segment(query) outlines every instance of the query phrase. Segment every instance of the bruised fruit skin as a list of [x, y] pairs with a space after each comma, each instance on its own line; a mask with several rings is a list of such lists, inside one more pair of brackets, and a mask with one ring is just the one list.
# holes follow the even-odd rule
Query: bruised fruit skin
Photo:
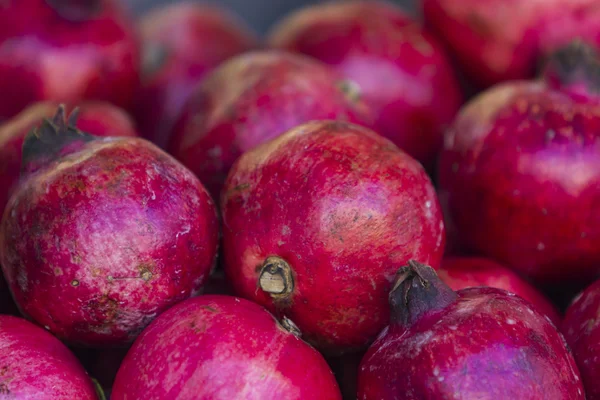
[[0, 8], [0, 81], [0, 119], [9, 118], [19, 113], [29, 105], [39, 101], [50, 100], [74, 104], [86, 99], [107, 101], [126, 109], [132, 107], [133, 93], [138, 83], [139, 67], [139, 50], [134, 25], [113, 0], [72, 1], [68, 0], [6, 0]]
[[207, 73], [221, 63], [234, 55], [247, 51], [257, 46], [257, 37], [236, 16], [229, 14], [227, 10], [211, 6], [186, 2], [163, 6], [143, 16], [139, 22], [141, 37], [145, 50], [140, 87], [136, 97], [136, 118], [145, 137], [163, 148], [167, 145], [175, 123], [187, 100], [193, 92], [194, 88]]
[[[43, 119], [52, 117], [56, 112], [58, 104], [50, 102], [44, 102], [31, 105], [17, 115], [0, 126], [0, 215], [18, 183], [20, 174], [23, 142], [28, 132], [43, 121]], [[84, 102], [77, 107], [79, 111], [76, 125], [78, 129], [97, 136], [114, 136], [133, 137], [138, 136], [134, 122], [124, 111], [108, 103], [98, 102]]]
[[265, 306], [277, 314], [287, 316], [296, 323], [309, 343], [330, 354], [360, 349], [368, 345], [386, 324], [389, 313], [387, 298], [396, 270], [412, 258], [424, 260], [438, 267], [444, 250], [444, 224], [434, 188], [421, 165], [386, 139], [365, 128], [337, 121], [316, 121], [299, 126], [241, 156], [231, 171], [222, 194], [223, 234], [226, 274], [236, 293]]
[[577, 367], [563, 338], [550, 321], [523, 299], [503, 290], [492, 288], [472, 288], [454, 292], [437, 277], [433, 269], [418, 263], [412, 262], [398, 272], [398, 281], [390, 294], [391, 322], [368, 351], [361, 363], [358, 382], [359, 400], [422, 399], [510, 399], [537, 400], [541, 399], [564, 400], [586, 399]]
[[217, 255], [218, 233], [216, 209], [206, 190], [191, 172], [149, 142], [135, 138], [100, 138], [75, 130], [72, 121], [64, 121], [64, 110], [60, 109], [52, 122], [48, 120], [27, 136], [23, 149], [23, 181], [7, 205], [0, 231], [0, 261], [14, 298], [23, 313], [65, 341], [79, 345], [99, 346], [128, 344], [156, 316], [170, 306], [197, 293], [209, 274]]
[[24, 319], [11, 316], [0, 315], [0, 363], [1, 373], [0, 394], [1, 398], [46, 400], [67, 399], [94, 400], [98, 399], [94, 384], [75, 356], [68, 349], [63, 343], [42, 328], [38, 327]]
[[597, 378], [600, 374], [600, 325], [598, 322], [598, 312], [600, 308], [600, 281], [596, 281], [582, 292], [573, 302], [567, 310], [562, 327], [562, 331], [573, 352], [576, 361], [580, 370], [588, 400], [595, 400], [600, 399], [600, 383]]
[[462, 96], [451, 66], [440, 44], [399, 8], [389, 3], [378, 1], [345, 1], [313, 5], [291, 14], [277, 25], [270, 34], [268, 41], [271, 46], [309, 55], [335, 68], [340, 74], [357, 83], [364, 101], [372, 108], [376, 118], [374, 129], [425, 165], [428, 169], [432, 168], [441, 146], [444, 129], [451, 123], [462, 102]]
[[541, 60], [553, 51], [575, 39], [581, 39], [600, 46], [600, 9], [596, 0], [421, 0], [426, 24], [443, 41], [460, 64], [463, 71], [479, 88], [485, 88], [503, 81], [532, 78]]
[[280, 324], [263, 308], [246, 300], [227, 296], [207, 295], [197, 297], [178, 304], [159, 317], [142, 333], [126, 357], [117, 375], [111, 398], [115, 400], [144, 398], [150, 400], [174, 399], [187, 400], [240, 399], [333, 400], [342, 399], [332, 372], [322, 356], [292, 332], [283, 327], [290, 321]]
[[278, 136], [287, 130], [310, 120], [333, 119], [368, 124], [371, 116], [363, 102], [358, 98], [352, 83], [344, 80], [323, 64], [304, 56], [276, 51], [256, 51], [234, 57], [208, 75], [192, 96], [187, 104], [179, 121], [170, 148], [170, 153], [194, 172], [216, 198], [219, 194], [230, 168], [240, 155], [258, 145]]
[[[520, 81], [501, 84], [481, 94], [464, 108], [449, 131], [439, 165], [440, 197], [463, 243], [468, 249], [499, 261], [542, 285], [563, 287], [569, 285], [580, 287], [600, 273], [600, 105], [596, 93], [595, 75], [600, 77], [600, 66], [593, 67], [597, 60], [587, 59], [578, 46], [569, 49], [571, 57], [553, 60], [558, 64], [548, 67], [561, 72], [564, 88], [553, 83]], [[572, 74], [579, 75], [580, 63], [590, 63], [587, 73], [587, 93], [572, 88]]]
[[561, 317], [555, 306], [539, 291], [529, 283], [508, 268], [494, 261], [488, 259], [476, 257], [449, 257], [443, 259], [441, 266], [437, 273], [441, 280], [454, 291], [472, 287], [486, 286], [505, 290], [512, 293], [516, 294], [529, 302], [545, 315], [547, 315], [558, 328], [561, 324]]

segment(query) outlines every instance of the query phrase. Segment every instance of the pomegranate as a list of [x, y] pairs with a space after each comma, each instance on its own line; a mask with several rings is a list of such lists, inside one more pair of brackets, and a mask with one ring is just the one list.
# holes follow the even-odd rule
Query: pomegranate
[[142, 83], [137, 95], [136, 108], [137, 120], [145, 137], [162, 147], [166, 146], [180, 112], [195, 87], [206, 73], [225, 60], [239, 53], [249, 50], [257, 45], [257, 38], [242, 22], [225, 10], [217, 7], [187, 2], [166, 5], [143, 16], [140, 22], [141, 35], [145, 48], [145, 55], [142, 67]]
[[[15, 189], [19, 180], [22, 148], [25, 137], [29, 131], [42, 122], [44, 118], [52, 117], [55, 113], [58, 105], [51, 102], [43, 102], [31, 105], [19, 114], [0, 126], [0, 212], [3, 210], [10, 196]], [[132, 137], [137, 136], [136, 128], [131, 118], [122, 110], [110, 104], [101, 102], [84, 102], [78, 108], [78, 117], [76, 125], [78, 129], [97, 136], [125, 136]]]
[[[548, 67], [547, 77], [560, 77], [560, 81], [519, 81], [501, 84], [481, 94], [464, 108], [448, 133], [439, 165], [440, 199], [466, 247], [473, 251], [500, 261], [544, 286], [579, 287], [600, 273], [600, 104], [595, 93], [599, 63], [590, 50], [580, 44], [571, 46], [555, 55]], [[587, 91], [578, 83], [585, 80]]]
[[600, 384], [598, 380], [600, 373], [600, 326], [598, 318], [598, 311], [600, 308], [600, 281], [596, 281], [576, 297], [571, 305], [567, 310], [562, 327], [562, 331], [573, 351], [575, 359], [580, 369], [588, 400], [595, 400], [600, 399]]
[[330, 355], [361, 349], [368, 345], [387, 322], [389, 310], [386, 296], [398, 268], [412, 258], [421, 259], [438, 267], [444, 250], [444, 224], [434, 188], [421, 165], [386, 139], [363, 127], [338, 121], [315, 121], [301, 125], [241, 156], [232, 169], [225, 185], [222, 197], [223, 235], [225, 271], [235, 292], [266, 307], [277, 315], [289, 317], [297, 324], [307, 341]]
[[579, 38], [595, 44], [600, 44], [600, 10], [597, 0], [421, 0], [427, 26], [445, 43], [474, 85], [484, 88], [506, 80], [525, 79], [533, 77], [540, 61], [553, 51], [574, 39]]
[[400, 9], [388, 2], [376, 1], [346, 1], [312, 5], [294, 13], [279, 23], [270, 34], [269, 42], [271, 46], [305, 54], [331, 65], [344, 76], [356, 82], [364, 99], [376, 115], [375, 130], [391, 140], [402, 149], [431, 169], [443, 142], [442, 138], [445, 127], [451, 123], [462, 102], [459, 84], [441, 45]]
[[0, 315], [0, 366], [0, 397], [8, 399], [25, 399], [48, 400], [65, 399], [94, 400], [98, 399], [94, 384], [74, 355], [59, 340], [43, 329], [21, 318], [4, 315]]
[[24, 313], [62, 339], [72, 344], [95, 346], [123, 345], [133, 340], [150, 321], [166, 308], [197, 293], [214, 264], [218, 246], [218, 230], [216, 208], [205, 189], [192, 173], [149, 142], [135, 138], [99, 138], [77, 130], [72, 119], [66, 122], [62, 106], [52, 121], [46, 120], [28, 135], [23, 146], [22, 182], [7, 205], [0, 229], [0, 263], [16, 302]]
[[438, 276], [454, 291], [472, 287], [487, 286], [502, 289], [520, 296], [524, 299], [528, 301], [544, 314], [548, 316], [556, 326], [560, 326], [561, 322], [561, 317], [555, 306], [539, 291], [529, 283], [508, 268], [494, 261], [488, 259], [476, 257], [448, 257], [443, 260], [440, 268], [437, 272]]
[[412, 261], [400, 270], [396, 284], [390, 293], [391, 315], [390, 324], [371, 347], [361, 362], [358, 382], [359, 400], [414, 399], [488, 399], [497, 398], [569, 400], [586, 399], [577, 367], [563, 337], [549, 320], [523, 299], [503, 290], [492, 288], [472, 288], [454, 292], [439, 279], [433, 269], [425, 265]]
[[294, 399], [335, 400], [341, 398], [334, 376], [322, 356], [298, 337], [296, 329], [291, 321], [285, 319], [281, 325], [263, 308], [249, 301], [233, 297], [217, 295], [206, 295], [185, 301], [175, 306], [156, 319], [137, 339], [118, 372], [112, 394], [112, 400], [131, 399], [157, 399], [201, 400], [218, 399]]
[[0, 94], [0, 119], [9, 118], [20, 112], [27, 106], [37, 101], [52, 100], [75, 104], [84, 99], [105, 100], [127, 109], [132, 106], [132, 98], [139, 79], [139, 53], [137, 39], [131, 22], [114, 0], [93, 0], [83, 1], [61, 0], [6, 0], [0, 8]]
[[337, 119], [367, 124], [371, 115], [366, 107], [356, 96], [353, 84], [340, 78], [325, 65], [303, 56], [276, 51], [254, 51], [235, 57], [218, 68], [206, 78], [189, 100], [178, 123], [170, 148], [172, 154], [195, 173], [214, 196], [218, 196], [228, 172], [235, 160], [246, 151], [304, 122], [322, 119]]

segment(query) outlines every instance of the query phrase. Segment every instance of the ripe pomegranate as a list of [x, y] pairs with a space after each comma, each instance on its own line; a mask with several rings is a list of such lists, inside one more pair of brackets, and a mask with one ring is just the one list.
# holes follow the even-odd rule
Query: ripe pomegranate
[[254, 51], [235, 57], [209, 74], [187, 104], [179, 121], [169, 150], [172, 154], [195, 173], [214, 196], [218, 197], [228, 172], [235, 160], [246, 151], [277, 136], [299, 124], [312, 120], [327, 119], [337, 119], [360, 123], [368, 123], [370, 115], [366, 107], [356, 96], [353, 84], [340, 78], [325, 65], [303, 56], [274, 51]]
[[445, 43], [460, 64], [466, 75], [482, 89], [505, 80], [524, 79], [533, 77], [540, 61], [553, 51], [574, 39], [578, 38], [600, 45], [600, 8], [595, 0], [421, 0], [427, 26]]
[[131, 399], [166, 399], [193, 400], [226, 399], [298, 399], [331, 400], [342, 399], [332, 373], [322, 356], [298, 337], [293, 323], [285, 319], [281, 325], [263, 308], [249, 301], [233, 297], [216, 295], [206, 295], [185, 301], [175, 306], [156, 319], [138, 338], [119, 369], [112, 394], [112, 400]]
[[412, 258], [421, 259], [438, 267], [444, 250], [444, 224], [434, 188], [421, 165], [386, 139], [363, 127], [338, 121], [314, 121], [294, 128], [283, 135], [242, 155], [230, 172], [222, 196], [224, 259], [226, 273], [235, 292], [264, 306], [279, 316], [287, 316], [296, 323], [309, 343], [332, 355], [365, 348], [387, 323], [389, 309], [386, 296], [398, 268]]
[[409, 265], [400, 269], [396, 283], [390, 294], [391, 322], [368, 351], [361, 363], [358, 383], [359, 398], [363, 400], [412, 399], [532, 399], [573, 400], [585, 398], [577, 367], [561, 335], [550, 321], [523, 299], [503, 290], [492, 288], [473, 288], [454, 292], [439, 279], [433, 269], [412, 260]]
[[0, 81], [0, 119], [9, 118], [20, 112], [27, 106], [37, 101], [52, 100], [75, 104], [84, 99], [105, 100], [127, 109], [132, 106], [132, 97], [139, 78], [139, 55], [138, 44], [132, 23], [114, 0], [93, 0], [83, 1], [61, 0], [6, 0], [0, 8]]
[[43, 329], [21, 318], [4, 315], [0, 315], [0, 384], [0, 397], [8, 399], [25, 399], [48, 400], [65, 399], [94, 400], [98, 399], [95, 386], [75, 356], [59, 340]]
[[549, 317], [556, 326], [561, 326], [561, 317], [555, 306], [539, 291], [529, 283], [508, 268], [494, 261], [488, 259], [477, 257], [449, 257], [442, 260], [441, 268], [436, 272], [440, 278], [454, 291], [472, 287], [487, 286], [502, 289], [520, 296], [531, 303], [541, 312]]
[[[600, 268], [600, 105], [595, 89], [600, 65], [590, 49], [578, 44], [556, 53], [548, 67], [547, 77], [560, 77], [560, 81], [518, 81], [498, 85], [472, 100], [463, 110], [448, 133], [439, 168], [440, 198], [465, 245], [472, 250], [508, 265], [542, 285], [563, 287], [572, 285], [578, 287], [599, 274]], [[586, 81], [586, 91], [578, 82]]]
[[6, 207], [0, 230], [0, 262], [16, 302], [24, 313], [62, 339], [74, 344], [95, 346], [122, 345], [132, 341], [143, 328], [162, 311], [198, 292], [214, 263], [217, 252], [218, 232], [216, 209], [207, 192], [193, 174], [149, 142], [135, 138], [99, 138], [77, 130], [72, 119], [66, 122], [62, 106], [52, 121], [48, 120], [26, 137], [23, 149], [22, 182]]
[[343, 75], [357, 83], [363, 98], [376, 114], [375, 130], [391, 140], [402, 149], [431, 169], [443, 142], [442, 138], [445, 127], [451, 123], [462, 102], [458, 81], [453, 73], [451, 65], [440, 44], [399, 8], [389, 3], [380, 1], [345, 1], [312, 5], [294, 13], [279, 23], [270, 34], [269, 42], [271, 46], [301, 53], [314, 57], [332, 66]]
[[575, 298], [572, 304], [567, 310], [563, 323], [562, 330], [568, 343], [571, 347], [580, 370], [588, 400], [595, 400], [600, 399], [600, 383], [597, 378], [600, 374], [600, 326], [598, 318], [598, 311], [600, 308], [600, 281], [596, 281]]
[[167, 145], [175, 123], [185, 103], [192, 93], [194, 88], [209, 71], [228, 58], [257, 46], [257, 38], [242, 22], [225, 10], [217, 7], [188, 2], [182, 2], [163, 6], [143, 16], [140, 22], [141, 37], [145, 47], [145, 55], [142, 67], [142, 83], [137, 95], [136, 108], [137, 120], [145, 137], [162, 147]]
[[[23, 142], [28, 132], [41, 123], [46, 118], [52, 117], [56, 112], [58, 104], [50, 102], [41, 102], [30, 106], [7, 122], [0, 126], [0, 214], [4, 208], [10, 196], [16, 188], [20, 174]], [[96, 136], [121, 136], [134, 137], [138, 135], [133, 121], [124, 111], [108, 103], [98, 102], [84, 102], [78, 108], [78, 116], [76, 124], [77, 128]]]

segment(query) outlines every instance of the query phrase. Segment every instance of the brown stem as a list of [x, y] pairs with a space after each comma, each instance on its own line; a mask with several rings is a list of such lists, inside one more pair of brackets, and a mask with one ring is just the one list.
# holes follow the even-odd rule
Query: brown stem
[[414, 324], [423, 317], [433, 312], [442, 310], [452, 303], [458, 298], [457, 294], [453, 291], [441, 280], [430, 266], [425, 265], [411, 259], [406, 266], [401, 268], [397, 274], [396, 282], [389, 295], [389, 300], [391, 308], [391, 323], [408, 328]]
[[101, 13], [103, 6], [103, 0], [46, 0], [46, 3], [62, 17], [70, 21], [77, 22], [81, 22], [86, 21]]
[[294, 279], [292, 269], [288, 263], [282, 258], [275, 256], [271, 256], [266, 259], [261, 268], [259, 279], [259, 285], [262, 290], [270, 294], [275, 299], [286, 299], [290, 297], [294, 289]]
[[283, 317], [283, 318], [280, 323], [281, 326], [288, 332], [292, 334], [297, 337], [301, 337], [302, 334], [300, 330], [293, 321], [286, 317]]

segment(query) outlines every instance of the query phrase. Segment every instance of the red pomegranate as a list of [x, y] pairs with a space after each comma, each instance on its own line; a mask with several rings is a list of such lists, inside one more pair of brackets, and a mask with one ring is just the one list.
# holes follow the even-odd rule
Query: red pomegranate
[[561, 324], [561, 317], [555, 306], [539, 291], [533, 286], [508, 268], [494, 261], [488, 259], [477, 257], [449, 257], [442, 260], [441, 268], [437, 270], [437, 274], [443, 282], [455, 291], [472, 287], [486, 286], [505, 290], [518, 295], [529, 302], [545, 315], [546, 314], [558, 328]]
[[475, 84], [482, 88], [507, 80], [532, 78], [539, 64], [548, 54], [572, 40], [578, 38], [600, 45], [600, 9], [596, 0], [421, 0], [427, 26], [445, 43], [459, 63], [465, 74]]
[[292, 323], [285, 319], [281, 325], [263, 308], [249, 301], [229, 296], [207, 295], [188, 300], [175, 306], [163, 314], [142, 333], [126, 357], [117, 375], [111, 398], [115, 400], [136, 399], [160, 400], [165, 399], [194, 400], [237, 399], [336, 400], [341, 398], [334, 376], [322, 356], [298, 337]]
[[[591, 51], [580, 45], [574, 45], [557, 53], [548, 67], [547, 77], [560, 77], [561, 84], [554, 78], [549, 86], [545, 81], [517, 81], [496, 86], [477, 97], [464, 108], [447, 135], [439, 166], [440, 198], [464, 244], [473, 251], [497, 260], [532, 278], [537, 283], [550, 286], [581, 285], [600, 273], [600, 105], [596, 92], [600, 64]], [[587, 83], [586, 92], [578, 81]]]
[[198, 292], [214, 263], [217, 252], [218, 232], [216, 209], [206, 190], [190, 171], [150, 143], [138, 138], [99, 138], [77, 130], [72, 119], [65, 121], [64, 109], [60, 108], [54, 119], [45, 121], [27, 136], [23, 148], [22, 181], [6, 208], [0, 229], [0, 263], [17, 304], [24, 313], [62, 339], [74, 344], [94, 346], [122, 345], [132, 341], [143, 328], [162, 311]]
[[387, 296], [397, 269], [414, 257], [438, 266], [444, 250], [444, 224], [434, 188], [421, 165], [386, 139], [363, 127], [338, 121], [316, 121], [298, 126], [283, 135], [244, 154], [232, 168], [222, 194], [223, 232], [225, 270], [235, 292], [262, 305], [278, 315], [288, 317], [296, 323], [309, 343], [332, 355], [363, 348], [371, 342], [387, 322], [389, 311]]
[[326, 66], [307, 57], [276, 51], [254, 51], [235, 57], [212, 72], [195, 91], [185, 108], [170, 146], [170, 152], [196, 174], [214, 196], [218, 197], [228, 172], [235, 160], [242, 154], [258, 145], [278, 136], [297, 125], [311, 120], [336, 119], [360, 123], [368, 123], [370, 115], [364, 104], [356, 97], [353, 84], [342, 79]]
[[2, 95], [0, 102], [0, 119], [12, 117], [29, 105], [38, 101], [51, 100], [75, 104], [84, 99], [90, 99], [107, 101], [127, 109], [132, 106], [132, 97], [139, 80], [139, 49], [132, 22], [123, 12], [114, 0], [90, 0], [84, 1], [62, 0], [6, 0], [0, 8], [0, 64], [0, 91]]
[[[17, 115], [0, 126], [0, 214], [4, 208], [11, 194], [16, 188], [19, 178], [21, 166], [22, 148], [25, 137], [29, 131], [38, 125], [46, 118], [52, 117], [56, 112], [58, 104], [50, 102], [34, 103]], [[98, 102], [84, 102], [78, 108], [78, 116], [76, 124], [78, 129], [97, 136], [121, 136], [134, 137], [138, 135], [133, 121], [124, 111], [108, 103]]]
[[568, 343], [571, 347], [580, 370], [588, 400], [595, 400], [600, 399], [600, 382], [597, 380], [600, 375], [600, 325], [598, 319], [598, 311], [600, 308], [600, 281], [596, 281], [576, 297], [571, 305], [567, 310], [563, 323], [562, 330]]
[[0, 397], [8, 399], [23, 399], [52, 400], [63, 399], [94, 400], [98, 399], [94, 384], [77, 359], [59, 340], [43, 329], [23, 319], [5, 315], [0, 315], [0, 384]]
[[237, 17], [218, 7], [189, 2], [182, 2], [168, 5], [158, 8], [143, 16], [139, 24], [145, 49], [141, 86], [137, 95], [136, 108], [137, 120], [145, 137], [162, 147], [166, 146], [176, 121], [185, 103], [192, 93], [194, 88], [207, 72], [234, 55], [249, 50], [257, 45], [257, 38]]
[[416, 262], [410, 262], [408, 266], [401, 269], [394, 287], [390, 294], [391, 322], [371, 347], [361, 362], [358, 383], [359, 398], [363, 400], [422, 399], [478, 399], [567, 400], [586, 399], [579, 374], [572, 356], [561, 335], [546, 317], [521, 298], [503, 290], [492, 288], [473, 288], [454, 292], [439, 279], [432, 268]]
[[451, 123], [462, 102], [462, 96], [450, 63], [439, 43], [400, 9], [388, 2], [376, 1], [351, 1], [312, 5], [294, 13], [280, 22], [270, 34], [269, 42], [272, 46], [309, 55], [332, 66], [341, 74], [357, 83], [363, 98], [376, 114], [375, 130], [392, 141], [431, 170], [443, 142], [442, 138], [445, 127]]

